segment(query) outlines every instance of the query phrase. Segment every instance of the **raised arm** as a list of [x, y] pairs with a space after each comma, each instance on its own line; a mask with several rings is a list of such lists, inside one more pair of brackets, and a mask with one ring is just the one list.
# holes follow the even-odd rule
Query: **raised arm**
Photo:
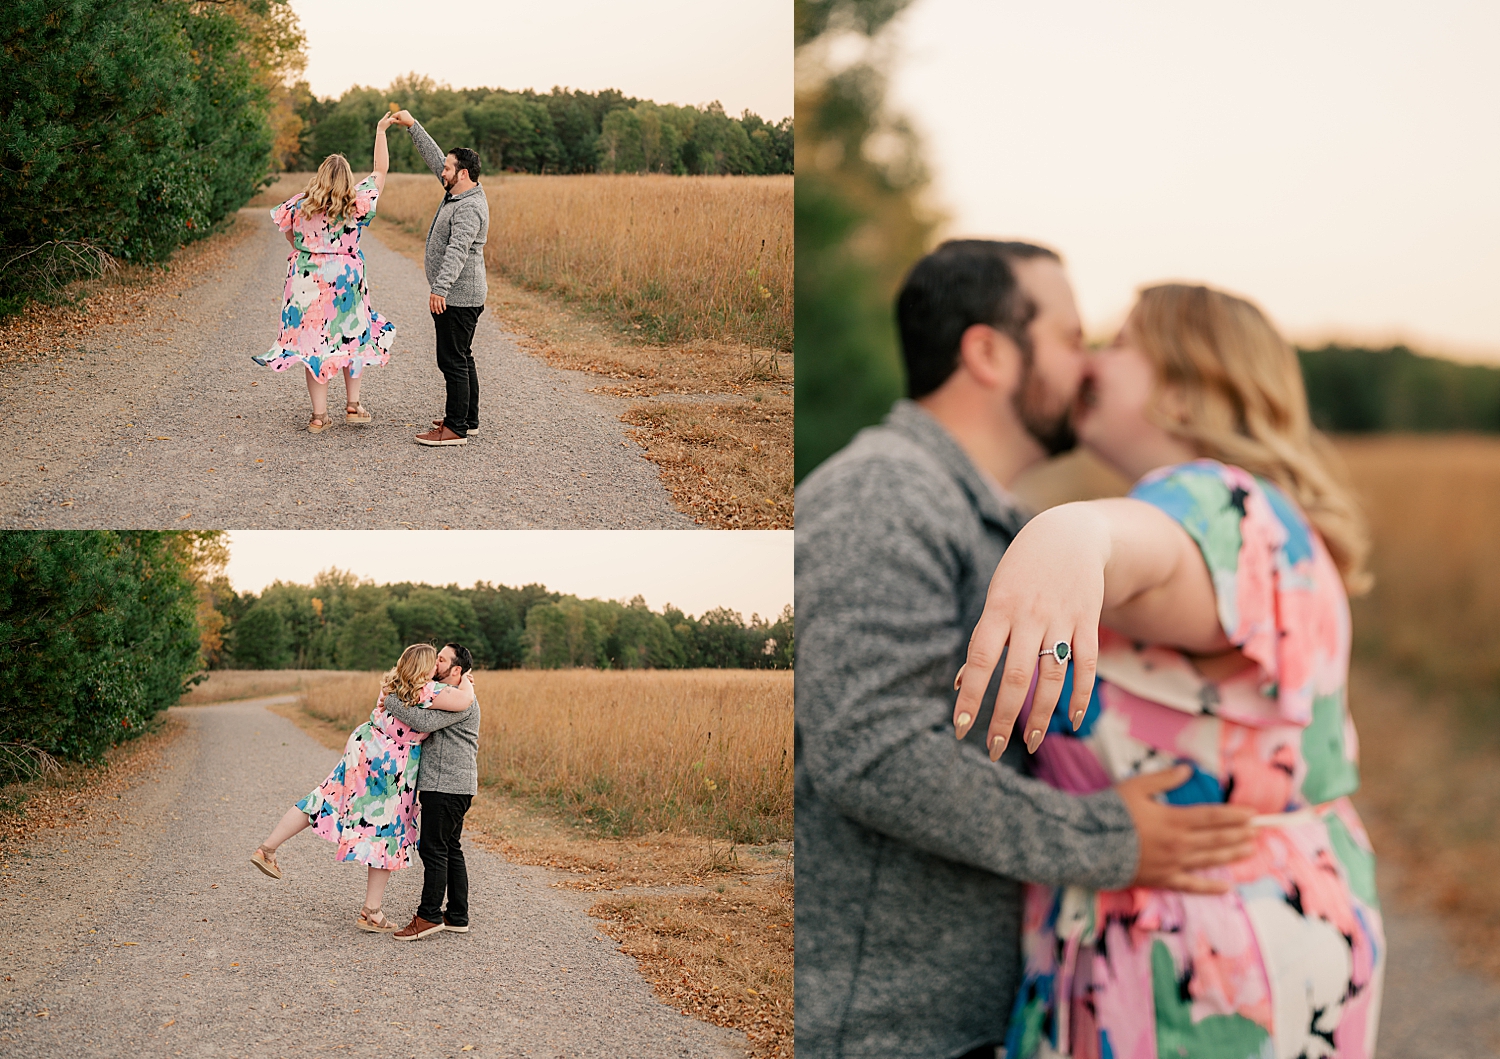
[[377, 125], [373, 153], [374, 164], [373, 173], [378, 191], [383, 191], [383, 187], [389, 168], [389, 155], [386, 131], [395, 119], [395, 115], [388, 113], [381, 118]]
[[1039, 514], [1018, 534], [993, 575], [981, 617], [970, 639], [960, 692], [953, 713], [956, 734], [963, 739], [978, 717], [982, 695], [1006, 650], [1000, 689], [986, 739], [992, 761], [1000, 756], [1040, 664], [1035, 698], [1027, 723], [1026, 745], [1033, 751], [1041, 741], [1063, 685], [1066, 666], [1040, 656], [1059, 642], [1069, 644], [1076, 675], [1068, 715], [1075, 729], [1081, 721], [1094, 682], [1100, 623], [1133, 639], [1205, 655], [1226, 652], [1231, 646], [1220, 624], [1213, 582], [1198, 546], [1182, 525], [1152, 504], [1121, 497], [1062, 505]]
[[420, 732], [430, 732], [447, 727], [464, 719], [468, 714], [468, 708], [457, 712], [440, 709], [426, 709], [405, 705], [395, 694], [388, 694], [382, 704], [386, 712], [408, 727]]
[[426, 131], [407, 110], [402, 110], [395, 115], [396, 122], [406, 127], [419, 154], [432, 172], [441, 179], [445, 160], [445, 154]]

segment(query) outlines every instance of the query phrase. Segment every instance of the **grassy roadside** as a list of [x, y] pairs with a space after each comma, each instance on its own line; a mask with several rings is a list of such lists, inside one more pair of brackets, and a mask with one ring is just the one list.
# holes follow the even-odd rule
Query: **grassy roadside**
[[162, 754], [186, 729], [180, 722], [165, 716], [145, 734], [109, 750], [99, 765], [64, 764], [59, 772], [28, 781], [0, 786], [0, 880], [4, 880], [9, 863], [32, 837], [44, 831], [73, 829], [162, 762]]
[[89, 355], [84, 343], [97, 328], [125, 322], [150, 327], [152, 313], [172, 312], [172, 302], [181, 297], [183, 284], [222, 265], [234, 248], [253, 233], [254, 227], [233, 214], [209, 237], [178, 249], [167, 262], [155, 265], [125, 265], [109, 276], [73, 283], [61, 296], [51, 302], [32, 302], [19, 312], [0, 319], [0, 370], [12, 363], [51, 358], [83, 359]]

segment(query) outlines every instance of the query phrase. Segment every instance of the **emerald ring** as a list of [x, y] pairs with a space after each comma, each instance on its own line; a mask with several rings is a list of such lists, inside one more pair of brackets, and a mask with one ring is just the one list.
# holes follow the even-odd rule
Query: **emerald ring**
[[1058, 641], [1050, 648], [1040, 651], [1038, 657], [1051, 656], [1060, 664], [1066, 664], [1071, 656], [1071, 647], [1066, 641]]

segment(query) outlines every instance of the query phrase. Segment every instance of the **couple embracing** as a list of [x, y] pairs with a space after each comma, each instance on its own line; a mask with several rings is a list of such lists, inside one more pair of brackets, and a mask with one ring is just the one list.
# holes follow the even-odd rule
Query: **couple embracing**
[[[1200, 285], [1146, 287], [1111, 345], [1088, 354], [1062, 259], [1032, 244], [966, 240], [946, 243], [913, 267], [896, 304], [910, 397], [809, 476], [798, 489], [797, 586], [800, 646], [796, 712], [797, 1046], [804, 1059], [1059, 1057], [1250, 1059], [1373, 1055], [1386, 950], [1369, 842], [1348, 797], [1358, 786], [1356, 738], [1345, 703], [1351, 633], [1347, 593], [1367, 583], [1364, 523], [1311, 424], [1296, 354], [1250, 301]], [[1136, 483], [1128, 497], [1062, 505], [1030, 518], [1007, 489], [1021, 471], [1078, 443]]]
[[[463, 645], [449, 643], [439, 652], [430, 643], [407, 646], [394, 668], [384, 674], [372, 716], [349, 736], [342, 759], [323, 783], [289, 809], [250, 859], [264, 874], [279, 880], [283, 874], [274, 854], [283, 841], [308, 828], [336, 845], [337, 860], [367, 864], [367, 895], [355, 923], [363, 931], [393, 934], [398, 941], [414, 941], [445, 930], [464, 934], [469, 930], [468, 881], [461, 840], [464, 817], [477, 790], [477, 752], [481, 713], [471, 679], [472, 655]], [[420, 904], [411, 922], [399, 931], [381, 908], [390, 873], [408, 865], [413, 845], [424, 863], [424, 880]]]
[[307, 431], [319, 434], [332, 424], [327, 405], [329, 382], [342, 373], [346, 394], [346, 424], [367, 424], [374, 418], [360, 400], [363, 369], [387, 364], [394, 340], [395, 326], [371, 307], [360, 240], [374, 217], [390, 164], [385, 132], [392, 122], [406, 127], [421, 158], [443, 184], [446, 193], [428, 231], [424, 260], [439, 368], [446, 383], [444, 415], [414, 439], [421, 445], [445, 447], [463, 445], [478, 429], [478, 379], [472, 352], [473, 336], [488, 294], [483, 251], [489, 226], [488, 203], [480, 183], [480, 157], [470, 148], [457, 148], [445, 154], [409, 112], [402, 110], [383, 115], [376, 127], [373, 173], [356, 184], [348, 161], [341, 153], [327, 156], [305, 190], [270, 211], [273, 219], [291, 247], [280, 331], [275, 346], [251, 359], [278, 372], [302, 366], [313, 409]]

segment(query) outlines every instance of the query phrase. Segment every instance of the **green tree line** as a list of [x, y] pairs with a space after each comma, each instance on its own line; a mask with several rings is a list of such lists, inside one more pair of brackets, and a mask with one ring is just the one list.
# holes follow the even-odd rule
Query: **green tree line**
[[0, 683], [0, 782], [33, 772], [53, 759], [95, 760], [116, 743], [144, 732], [155, 714], [175, 703], [201, 668], [200, 645], [213, 640], [214, 622], [202, 622], [204, 574], [223, 561], [217, 533], [178, 533], [135, 531], [11, 531], [0, 533], [0, 649], [5, 677]]
[[481, 668], [793, 668], [794, 620], [790, 605], [772, 622], [754, 615], [747, 623], [739, 613], [720, 607], [695, 618], [670, 605], [656, 613], [639, 597], [624, 603], [554, 593], [537, 584], [515, 587], [477, 583], [471, 588], [405, 583], [378, 585], [335, 569], [319, 573], [312, 586], [277, 582], [260, 593], [237, 593], [222, 576], [210, 584], [213, 608], [223, 615], [222, 647], [207, 660], [211, 667], [250, 669], [289, 668], [375, 670], [389, 667], [407, 644], [459, 642], [469, 648]]
[[1419, 354], [1404, 346], [1375, 349], [1329, 344], [1318, 349], [1298, 349], [1314, 423], [1326, 432], [1351, 433], [1389, 431], [1444, 432], [1449, 431], [1500, 432], [1500, 367], [1461, 363]]
[[[789, 116], [773, 124], [747, 110], [738, 118], [729, 116], [718, 102], [703, 107], [663, 105], [608, 90], [593, 93], [556, 87], [547, 93], [486, 88], [453, 89], [413, 74], [398, 79], [384, 90], [355, 86], [336, 98], [316, 98], [303, 82], [294, 89], [296, 115], [301, 119], [300, 148], [280, 159], [284, 169], [312, 170], [329, 154], [342, 153], [358, 168], [371, 164], [373, 127], [392, 101], [411, 112], [445, 149], [466, 145], [478, 152], [486, 172], [562, 173], [785, 174], [793, 172], [793, 121]], [[390, 136], [391, 170], [401, 172], [426, 172], [407, 136]]]
[[105, 271], [115, 261], [158, 262], [249, 200], [271, 164], [274, 137], [270, 120], [273, 84], [300, 62], [303, 40], [284, 0], [227, 0], [218, 4], [185, 0], [11, 0], [0, 7], [0, 199], [10, 207], [0, 213], [0, 313], [16, 310], [30, 297], [59, 291], [74, 277]]

